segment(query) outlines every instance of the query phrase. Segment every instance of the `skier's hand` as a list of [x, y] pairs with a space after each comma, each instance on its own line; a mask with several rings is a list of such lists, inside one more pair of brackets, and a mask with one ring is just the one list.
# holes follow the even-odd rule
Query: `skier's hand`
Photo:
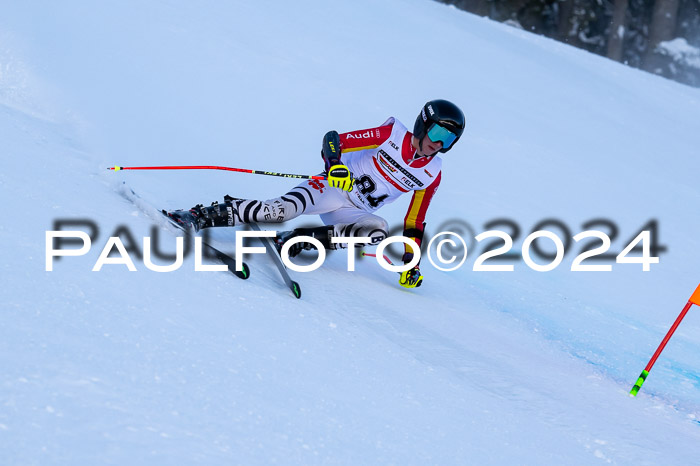
[[423, 277], [418, 266], [401, 273], [399, 280], [399, 284], [404, 287], [409, 288], [419, 287], [422, 283]]
[[328, 184], [332, 187], [338, 188], [348, 192], [352, 191], [354, 183], [354, 179], [350, 171], [346, 165], [339, 164], [332, 166], [328, 169], [327, 176]]

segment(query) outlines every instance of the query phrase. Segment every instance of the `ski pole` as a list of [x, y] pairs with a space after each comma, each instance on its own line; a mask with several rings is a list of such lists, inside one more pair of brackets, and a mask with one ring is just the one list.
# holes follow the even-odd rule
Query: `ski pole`
[[693, 304], [700, 306], [700, 285], [699, 285], [673, 324], [660, 344], [645, 368], [640, 375], [630, 392], [630, 396], [636, 396], [642, 385], [646, 379], [651, 369], [673, 334]]
[[[377, 255], [372, 253], [367, 253], [363, 251], [361, 252], [361, 256], [366, 257], [377, 257]], [[387, 255], [383, 255], [384, 260], [390, 265], [393, 266], [395, 265]], [[400, 274], [402, 273], [400, 272], [396, 272]]]
[[[362, 250], [361, 255], [364, 257], [377, 257], [377, 255], [372, 253], [367, 253], [363, 251]], [[393, 263], [387, 255], [383, 255], [384, 260], [390, 265], [394, 265]]]
[[281, 173], [268, 171], [254, 170], [230, 167], [218, 166], [158, 166], [144, 167], [146, 166], [130, 167], [115, 166], [113, 167], [109, 167], [108, 170], [118, 171], [123, 170], [220, 170], [238, 172], [252, 174], [290, 178], [321, 180], [326, 180], [326, 178], [322, 176], [304, 175]]

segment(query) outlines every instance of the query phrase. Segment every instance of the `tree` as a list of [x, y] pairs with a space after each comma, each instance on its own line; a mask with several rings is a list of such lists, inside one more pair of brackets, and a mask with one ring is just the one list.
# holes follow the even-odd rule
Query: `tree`
[[455, 6], [460, 9], [473, 13], [480, 16], [490, 16], [491, 2], [490, 0], [438, 0], [443, 3], [450, 4]]
[[655, 0], [650, 29], [648, 46], [643, 60], [642, 67], [645, 71], [655, 72], [662, 70], [667, 60], [663, 56], [655, 51], [660, 42], [670, 40], [674, 38], [679, 4], [679, 0]]
[[551, 37], [596, 54], [603, 55], [632, 67], [644, 69], [684, 83], [700, 87], [700, 0], [437, 0], [497, 21], [505, 22], [535, 33]]
[[[576, 39], [576, 34], [572, 34], [572, 21], [574, 14], [574, 0], [561, 0], [558, 4], [559, 17], [558, 18], [558, 32], [557, 36], [560, 41], [570, 43], [571, 39]], [[578, 46], [578, 44], [570, 44], [574, 45]]]
[[612, 20], [608, 40], [608, 44], [607, 57], [618, 62], [622, 61], [622, 57], [625, 33], [626, 31], [626, 18], [629, 0], [614, 0], [614, 7]]

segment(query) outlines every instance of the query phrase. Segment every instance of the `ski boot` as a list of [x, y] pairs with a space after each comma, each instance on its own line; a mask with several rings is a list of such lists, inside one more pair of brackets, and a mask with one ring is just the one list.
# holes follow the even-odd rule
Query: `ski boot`
[[181, 229], [186, 231], [191, 230], [196, 233], [203, 227], [202, 216], [202, 205], [198, 203], [198, 205], [188, 210], [180, 210], [170, 211], [162, 210], [162, 213], [166, 216]]
[[226, 226], [235, 226], [240, 223], [237, 207], [241, 200], [226, 195], [223, 205], [217, 201], [213, 202], [210, 207], [204, 207], [201, 203], [188, 210], [178, 210], [169, 212], [163, 211], [170, 219], [183, 229], [192, 229], [195, 233], [204, 228]]

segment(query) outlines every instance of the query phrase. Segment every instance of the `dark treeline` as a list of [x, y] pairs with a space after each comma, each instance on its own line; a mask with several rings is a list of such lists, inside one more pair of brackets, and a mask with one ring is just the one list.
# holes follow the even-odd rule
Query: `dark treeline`
[[544, 35], [617, 61], [691, 85], [700, 87], [700, 0], [468, 0], [438, 0], [467, 11]]

